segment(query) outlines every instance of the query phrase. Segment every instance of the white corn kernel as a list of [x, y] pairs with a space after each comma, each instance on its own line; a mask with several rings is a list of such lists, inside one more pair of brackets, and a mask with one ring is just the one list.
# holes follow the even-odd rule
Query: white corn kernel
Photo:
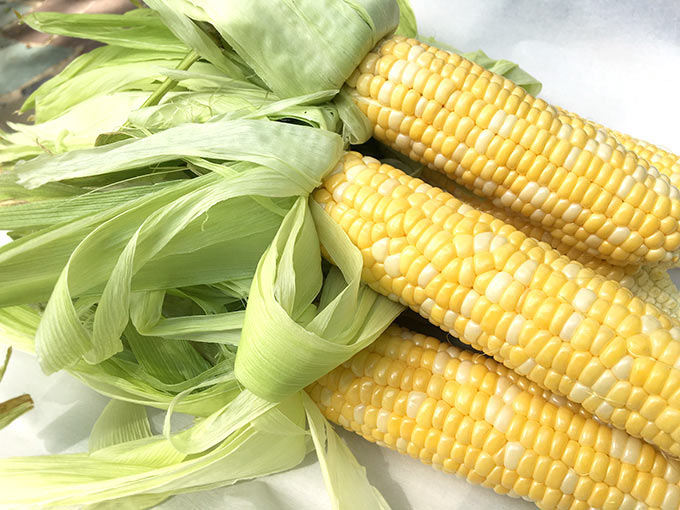
[[416, 117], [417, 117], [421, 118], [427, 106], [428, 102], [427, 98], [422, 97], [421, 96], [416, 104], [416, 105], [414, 113]]
[[427, 399], [427, 394], [423, 392], [412, 391], [408, 394], [407, 407], [407, 416], [410, 418], [416, 418], [418, 411], [423, 403]]
[[532, 359], [528, 359], [523, 363], [515, 369], [515, 371], [522, 375], [528, 375], [531, 371], [536, 366], [536, 362]]
[[505, 391], [502, 398], [505, 404], [510, 404], [523, 392], [516, 385], [512, 385]]
[[506, 191], [501, 197], [500, 200], [503, 206], [506, 207], [510, 207], [514, 203], [517, 198], [515, 194], [510, 191]]
[[[380, 409], [378, 413], [376, 424], [377, 430], [383, 433], [388, 433], [388, 427], [390, 412], [384, 409]], [[413, 419], [416, 416], [412, 416]]]
[[429, 317], [435, 304], [434, 300], [430, 298], [426, 298], [420, 306], [420, 311], [425, 317]]
[[506, 336], [506, 342], [512, 345], [518, 345], [521, 331], [526, 321], [524, 317], [518, 314], [513, 319], [508, 329]]
[[450, 310], [447, 310], [444, 316], [443, 321], [444, 326], [449, 329], [449, 330], [453, 328], [458, 317], [458, 314]]
[[654, 331], [662, 327], [661, 323], [656, 317], [648, 315], [644, 315], [641, 317], [642, 327], [642, 333], [649, 334]]
[[402, 75], [408, 63], [408, 62], [401, 60], [397, 60], [392, 66], [388, 74], [388, 80], [394, 82], [399, 83], [402, 77]]
[[627, 433], [621, 430], [617, 429], [612, 429], [612, 438], [609, 452], [610, 456], [617, 459], [621, 458], [625, 451], [625, 446], [627, 441], [629, 437]]
[[614, 245], [617, 246], [624, 243], [630, 236], [631, 234], [630, 230], [626, 227], [617, 227], [610, 235], [608, 239], [609, 242]]
[[666, 488], [666, 492], [663, 501], [661, 505], [661, 510], [675, 510], [680, 508], [680, 488], [676, 485], [670, 485]]
[[576, 203], [572, 203], [574, 204], [569, 205], [565, 211], [562, 215], [562, 218], [565, 222], [570, 223], [574, 221], [583, 210], [582, 206]]
[[581, 323], [584, 319], [584, 316], [577, 312], [574, 312], [567, 320], [561, 330], [559, 336], [567, 342], [571, 340], [574, 334]]
[[515, 124], [518, 120], [516, 116], [512, 114], [507, 115], [500, 129], [499, 128], [498, 134], [504, 138], [509, 138], [510, 134], [511, 134]]
[[509, 427], [515, 413], [511, 406], [504, 406], [501, 410], [497, 415], [493, 423], [493, 426], [502, 433], [506, 433]]
[[397, 132], [399, 132], [401, 125], [404, 121], [405, 117], [404, 113], [393, 109], [389, 116], [388, 122], [389, 128]]
[[489, 124], [489, 129], [495, 133], [498, 133], [502, 126], [507, 116], [506, 112], [502, 110], [498, 110], [494, 115], [491, 120]]
[[594, 392], [603, 397], [607, 395], [611, 389], [618, 381], [615, 375], [609, 370], [605, 370], [602, 374], [593, 385]]
[[572, 262], [565, 265], [562, 269], [562, 273], [566, 276], [571, 280], [575, 279], [578, 275], [582, 267], [576, 263]]
[[426, 51], [423, 47], [419, 45], [414, 45], [409, 51], [407, 58], [407, 60], [411, 61], [415, 61], [420, 55]]
[[341, 183], [337, 186], [333, 192], [333, 199], [334, 199], [336, 203], [341, 203], [345, 192], [350, 185], [350, 183], [346, 181]]
[[[404, 151], [408, 150], [411, 142], [409, 137], [405, 134], [399, 133], [395, 139], [394, 146], [398, 149]], [[421, 142], [418, 143], [424, 148], [420, 154], [424, 153], [425, 147]], [[414, 144], [413, 147], [413, 151], [418, 153], [415, 146], [419, 144]]]
[[595, 416], [603, 420], [608, 421], [612, 414], [615, 409], [612, 405], [606, 402], [602, 402], [597, 408], [595, 412]]
[[526, 186], [522, 190], [517, 197], [524, 203], [528, 203], [534, 196], [540, 188], [539, 184], [535, 182], [528, 182]]
[[472, 310], [477, 300], [481, 296], [477, 292], [471, 289], [466, 295], [461, 306], [461, 314], [465, 317], [469, 318], [471, 316]]
[[592, 290], [585, 288], [581, 288], [576, 294], [573, 300], [572, 304], [576, 310], [583, 313], [587, 312], [595, 301], [597, 300], [597, 295]]
[[455, 379], [459, 384], [464, 384], [469, 382], [470, 373], [473, 365], [470, 361], [466, 360], [461, 362], [456, 372]]
[[365, 404], [358, 404], [354, 409], [353, 417], [355, 422], [360, 425], [363, 425], [364, 423]]
[[575, 382], [574, 385], [568, 395], [568, 398], [573, 401], [579, 403], [583, 402], [591, 393], [589, 389], [585, 386], [579, 382]]
[[386, 237], [375, 242], [371, 249], [371, 253], [373, 257], [376, 261], [381, 263], [385, 262], [389, 252], [389, 243], [390, 239]]
[[621, 457], [621, 462], [632, 464], [636, 464], [638, 462], [641, 452], [642, 447], [642, 443], [639, 439], [629, 436], [626, 442], [625, 448], [622, 456]]
[[391, 82], [387, 81], [382, 86], [378, 94], [378, 101], [384, 106], [390, 106], [392, 96], [395, 88], [395, 84]]
[[470, 320], [467, 324], [464, 330], [464, 338], [466, 342], [473, 343], [478, 339], [482, 332], [480, 325]]
[[626, 175], [623, 180], [619, 188], [616, 193], [617, 196], [622, 199], [626, 199], [631, 190], [636, 182], [634, 178], [630, 175]]
[[435, 357], [432, 370], [434, 374], [444, 375], [446, 368], [448, 363], [453, 357], [446, 351], [440, 351]]
[[576, 488], [578, 482], [580, 478], [574, 469], [570, 468], [564, 477], [560, 486], [560, 491], [564, 494], [568, 495], [573, 494]]
[[489, 423], [493, 423], [493, 421], [504, 405], [504, 404], [501, 398], [495, 395], [494, 395], [489, 398], [485, 411], [485, 420]]
[[492, 252], [509, 242], [507, 238], [501, 235], [495, 235], [491, 241], [490, 250]]
[[400, 268], [400, 254], [394, 254], [389, 256], [385, 259], [384, 266], [385, 271], [388, 276], [395, 278], [401, 275]]
[[633, 364], [634, 360], [632, 356], [627, 355], [620, 359], [611, 369], [611, 372], [620, 380], [628, 380], [632, 371]]
[[433, 278], [437, 276], [439, 273], [429, 262], [423, 269], [420, 274], [418, 278], [418, 284], [421, 288], [425, 288], [431, 282]]
[[518, 466], [521, 459], [526, 451], [524, 447], [518, 442], [511, 441], [505, 445], [504, 450], [503, 465], [508, 469], [512, 470], [516, 470]]
[[525, 286], [529, 287], [534, 276], [535, 272], [539, 266], [538, 263], [532, 260], [527, 260], [518, 267], [514, 274], [514, 278]]
[[493, 303], [498, 303], [507, 289], [513, 281], [513, 276], [506, 272], [502, 271], [496, 274], [486, 288], [485, 296]]
[[445, 156], [441, 154], [437, 154], [435, 157], [434, 162], [435, 167], [442, 170], [449, 161]]

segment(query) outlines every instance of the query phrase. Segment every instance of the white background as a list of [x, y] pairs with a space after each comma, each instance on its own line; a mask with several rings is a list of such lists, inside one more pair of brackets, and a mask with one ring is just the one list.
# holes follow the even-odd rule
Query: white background
[[[680, 30], [680, 1], [537, 1], [413, 0], [422, 35], [430, 35], [466, 51], [482, 48], [492, 57], [516, 61], [544, 83], [542, 96], [549, 101], [613, 128], [680, 152]], [[45, 378], [29, 356], [17, 353], [0, 388], [0, 401], [28, 391], [36, 402], [36, 408], [0, 433], [0, 456], [71, 452], [86, 450], [86, 436], [107, 400], [62, 373]], [[410, 458], [376, 446], [343, 431], [342, 435], [367, 471], [370, 480], [385, 496], [395, 510], [508, 509], [535, 508], [532, 504], [496, 495], [490, 490], [472, 486], [452, 476], [438, 472]], [[311, 454], [301, 466], [289, 472], [205, 493], [176, 497], [160, 506], [164, 509], [182, 510], [224, 508], [240, 510], [253, 509], [321, 510], [330, 508], [315, 458]]]

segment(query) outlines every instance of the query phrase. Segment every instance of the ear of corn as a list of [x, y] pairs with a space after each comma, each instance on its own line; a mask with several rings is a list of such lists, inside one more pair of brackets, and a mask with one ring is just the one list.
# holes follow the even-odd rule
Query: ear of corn
[[313, 197], [344, 230], [364, 255], [363, 280], [377, 291], [412, 308], [438, 326], [551, 391], [582, 404], [587, 411], [636, 437], [641, 437], [676, 456], [680, 456], [680, 332], [664, 314], [634, 296], [616, 282], [601, 277], [509, 226], [492, 229], [494, 218], [470, 207], [443, 191], [373, 159], [350, 152]]
[[589, 136], [594, 137], [598, 142], [607, 144], [613, 149], [621, 152], [630, 151], [636, 154], [640, 159], [640, 163], [655, 167], [659, 172], [667, 176], [671, 182], [676, 188], [680, 186], [680, 156], [650, 143], [611, 129], [589, 120], [584, 119], [557, 106], [560, 121], [574, 128], [581, 129], [587, 132]]
[[347, 82], [352, 96], [374, 126], [374, 137], [403, 153], [439, 171], [481, 195], [499, 200], [505, 208], [525, 216], [547, 228], [567, 229], [571, 232], [560, 240], [571, 247], [581, 243], [592, 254], [619, 265], [675, 260], [680, 246], [680, 193], [664, 175], [649, 171], [632, 151], [621, 152], [599, 142], [585, 131], [561, 122], [557, 110], [505, 79], [457, 55], [430, 47], [415, 40], [397, 36], [386, 40], [367, 57]]
[[440, 342], [435, 339], [392, 326], [371, 346], [309, 387], [307, 391], [328, 419], [374, 442], [412, 456], [439, 469], [465, 477], [471, 482], [491, 488], [499, 493], [534, 501], [543, 509], [651, 509], [676, 510], [680, 505], [680, 466], [640, 440], [599, 423], [560, 397], [545, 391], [490, 359]]
[[[478, 197], [455, 184], [442, 173], [425, 168], [421, 175], [426, 181], [447, 191], [463, 202], [494, 217], [497, 221], [490, 223], [498, 234], [505, 224], [509, 224], [529, 237], [547, 243], [569, 259], [576, 261], [606, 279], [620, 282], [622, 286], [630, 290], [634, 295], [647, 303], [655, 306], [673, 320], [673, 325], [679, 325], [680, 315], [680, 303], [677, 296], [678, 292], [669, 275], [664, 267], [644, 266], [615, 266], [599, 258], [583, 252], [576, 247], [569, 247], [559, 240], [560, 231], [549, 231], [534, 225], [527, 219], [497, 206], [491, 201]], [[558, 268], [566, 269], [565, 275], [571, 276], [569, 261]]]

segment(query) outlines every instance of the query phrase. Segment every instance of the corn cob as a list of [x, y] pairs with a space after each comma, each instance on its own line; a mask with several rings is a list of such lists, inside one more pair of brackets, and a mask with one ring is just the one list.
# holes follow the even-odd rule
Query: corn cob
[[559, 120], [556, 110], [509, 81], [461, 57], [400, 36], [387, 39], [368, 55], [347, 82], [350, 94], [372, 123], [375, 137], [411, 158], [440, 171], [483, 196], [499, 199], [503, 206], [549, 228], [557, 228], [571, 232], [561, 240], [572, 247], [581, 242], [591, 254], [602, 257], [617, 265], [676, 260], [680, 244], [680, 193], [665, 176], [657, 177], [645, 168], [634, 153], [614, 151], [607, 144], [599, 144], [582, 129], [574, 129]]
[[627, 510], [648, 509], [677, 510], [680, 506], [680, 466], [677, 461], [668, 459], [649, 445], [580, 414], [579, 406], [571, 406], [562, 398], [540, 390], [537, 386], [482, 355], [470, 353], [428, 337], [392, 326], [371, 346], [309, 387], [307, 391], [328, 419], [375, 442], [411, 456], [444, 471], [457, 474], [500, 493], [533, 501], [542, 509], [616, 509]]
[[661, 173], [667, 176], [671, 182], [676, 188], [680, 186], [680, 156], [649, 143], [635, 138], [618, 131], [612, 130], [592, 121], [584, 119], [575, 114], [561, 108], [557, 106], [558, 117], [560, 121], [572, 127], [585, 130], [590, 137], [594, 137], [598, 142], [607, 144], [614, 150], [619, 150], [623, 152], [627, 150], [635, 153], [640, 159], [641, 165], [645, 162], [654, 167]]
[[641, 437], [676, 456], [680, 456], [680, 336], [680, 328], [671, 328], [671, 321], [654, 306], [646, 304], [616, 282], [602, 278], [574, 261], [569, 263], [573, 279], [550, 263], [565, 260], [558, 253], [505, 224], [502, 234], [495, 234], [487, 217], [443, 191], [373, 159], [349, 153], [313, 197], [344, 230], [365, 258], [362, 279], [378, 292], [399, 301], [477, 349], [481, 350], [548, 390], [582, 404], [588, 412], [634, 436]]
[[579, 262], [585, 267], [591, 269], [597, 274], [611, 280], [616, 280], [640, 299], [655, 306], [673, 320], [673, 325], [680, 325], [680, 303], [677, 296], [678, 292], [669, 275], [664, 267], [639, 266], [615, 266], [601, 259], [567, 246], [553, 236], [554, 232], [549, 232], [538, 226], [533, 225], [523, 217], [509, 212], [496, 206], [493, 202], [476, 196], [455, 184], [443, 174], [429, 169], [423, 169], [422, 176], [426, 182], [437, 186], [449, 192], [458, 199], [476, 209], [487, 213], [500, 221], [491, 222], [494, 233], [500, 233], [503, 224], [509, 224], [530, 238], [537, 239], [550, 245], [569, 259]]

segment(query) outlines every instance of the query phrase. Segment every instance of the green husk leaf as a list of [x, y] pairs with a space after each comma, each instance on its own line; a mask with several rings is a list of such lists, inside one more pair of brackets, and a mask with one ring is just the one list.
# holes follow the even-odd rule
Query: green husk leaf
[[204, 14], [196, 13], [200, 18], [209, 20], [229, 44], [270, 88], [280, 97], [284, 98], [322, 90], [338, 90], [364, 56], [382, 37], [392, 31], [398, 24], [398, 10], [395, 3], [375, 0], [358, 0], [338, 2], [331, 0], [312, 0], [271, 2], [266, 0], [238, 1], [198, 0], [191, 3]]
[[[52, 79], [44, 85], [52, 84], [51, 88], [39, 89], [35, 92], [40, 93], [36, 100], [36, 122], [43, 122], [62, 115], [70, 109], [88, 99], [99, 95], [112, 94], [118, 92], [141, 90], [152, 91], [155, 83], [163, 79], [162, 68], [176, 68], [187, 54], [172, 52], [132, 51], [122, 48], [125, 53], [107, 63], [76, 75], [51, 84]], [[103, 49], [119, 49], [115, 47], [106, 47]]]
[[[342, 147], [341, 139], [336, 135], [316, 129], [261, 121], [233, 121], [241, 127], [235, 131], [243, 136], [224, 147], [224, 157], [242, 157], [245, 161], [267, 164], [272, 168], [254, 166], [230, 178], [222, 178], [159, 209], [146, 218], [126, 242], [121, 252], [107, 250], [119, 260], [105, 274], [101, 254], [101, 238], [114, 234], [120, 236], [120, 224], [129, 225], [125, 212], [97, 228], [84, 239], [72, 253], [54, 288], [37, 333], [36, 344], [43, 369], [49, 372], [72, 365], [83, 357], [93, 363], [100, 362], [121, 350], [120, 336], [129, 319], [130, 297], [133, 275], [164, 250], [185, 229], [216, 205], [244, 195], [285, 196], [306, 195], [314, 189], [339, 158]], [[97, 278], [89, 271], [84, 270], [94, 259], [99, 263], [100, 275], [109, 274], [95, 315], [93, 332], [83, 325], [72, 303], [72, 298], [97, 283]], [[195, 129], [204, 126], [194, 124], [183, 130], [185, 147], [202, 147], [205, 141], [200, 139]], [[166, 159], [168, 151], [177, 151], [176, 147], [166, 148], [157, 140], [146, 147], [156, 148], [156, 157]], [[253, 139], [266, 140], [272, 144], [266, 154], [253, 152]], [[91, 161], [95, 164], [106, 165], [106, 157], [97, 153]], [[119, 168], [131, 164], [119, 155]], [[316, 140], [313, 152], [307, 146], [312, 138]], [[296, 160], [297, 168], [292, 168], [285, 162]], [[148, 156], [133, 152], [131, 159]], [[138, 142], [166, 135], [170, 130]], [[293, 158], [292, 154], [300, 154], [304, 150], [304, 158]], [[159, 271], [157, 264], [152, 271]], [[106, 147], [84, 152], [98, 151]]]
[[[299, 432], [285, 435], [261, 430], [249, 424], [232, 434], [214, 448], [201, 455], [187, 457], [182, 461], [158, 467], [159, 457], [148, 457], [149, 464], [130, 463], [128, 458], [120, 457], [117, 462], [95, 455], [80, 454], [47, 456], [35, 458], [18, 458], [0, 459], [0, 491], [6, 504], [25, 508], [32, 505], [42, 508], [46, 506], [91, 504], [111, 499], [145, 495], [157, 502], [154, 497], [212, 488], [231, 484], [239, 480], [266, 475], [293, 467], [301, 461], [307, 450], [305, 436]], [[113, 448], [121, 449], [124, 445], [133, 446], [126, 451], [136, 454], [135, 459], [144, 459], [142, 454], [162, 450], [168, 443], [158, 439], [153, 441], [125, 443]], [[303, 408], [297, 396], [297, 401], [279, 408], [291, 421], [301, 427], [304, 422]], [[37, 485], [41, 491], [34, 491]]]
[[[374, 340], [402, 310], [401, 306], [360, 285], [362, 261], [360, 254], [340, 228], [313, 201], [308, 207], [306, 199], [300, 198], [285, 219], [271, 246], [261, 259], [252, 286], [234, 371], [239, 381], [252, 392], [268, 400], [279, 401], [307, 386]], [[322, 291], [322, 306], [318, 310], [313, 302], [321, 289], [321, 263], [318, 246], [323, 244], [340, 269], [333, 269], [325, 281], [331, 290]]]
[[245, 311], [237, 311], [204, 315], [195, 315], [180, 317], [162, 317], [162, 311], [165, 295], [164, 290], [144, 293], [136, 293], [132, 296], [131, 319], [137, 330], [142, 335], [195, 341], [237, 345], [240, 338], [241, 330], [245, 314]]
[[333, 101], [338, 110], [339, 116], [343, 123], [343, 139], [347, 142], [353, 145], [365, 143], [372, 135], [373, 129], [369, 119], [363, 113], [352, 99], [344, 88], [343, 88]]
[[20, 19], [35, 30], [46, 33], [93, 40], [113, 46], [118, 46], [133, 49], [140, 49], [153, 50], [161, 52], [167, 51], [188, 52], [188, 48], [179, 40], [172, 33], [157, 14], [148, 9], [135, 9], [123, 15], [107, 14], [66, 14], [55, 12], [33, 12]]
[[149, 0], [145, 3], [157, 12], [165, 24], [173, 33], [179, 39], [203, 58], [210, 62], [223, 73], [232, 78], [242, 80], [246, 78], [242, 68], [225, 56], [223, 52], [207, 34], [195, 24], [192, 20], [179, 10], [171, 8], [171, 3], [159, 0]]
[[34, 340], [34, 336], [40, 320], [40, 313], [35, 309], [28, 306], [17, 306], [11, 307], [0, 308], [0, 341], [15, 349], [31, 354], [35, 354]]
[[198, 377], [210, 368], [210, 364], [185, 340], [168, 340], [160, 337], [142, 336], [132, 328], [127, 328], [125, 338], [141, 368], [148, 374], [165, 383], [175, 384]]
[[0, 207], [0, 230], [35, 230], [68, 222], [114, 208], [128, 202], [133, 201], [164, 188], [168, 183], [161, 183], [154, 185], [148, 185], [82, 194], [67, 198], [50, 199]]
[[111, 400], [107, 405], [94, 425], [89, 440], [89, 451], [92, 452], [115, 445], [151, 437], [152, 433], [145, 408], [141, 406], [118, 400]]
[[418, 31], [415, 13], [414, 13], [409, 0], [397, 0], [400, 12], [399, 25], [396, 31], [396, 34], [412, 38], [416, 38]]
[[[187, 156], [248, 161], [276, 169], [293, 177], [300, 174], [287, 162], [293, 160], [285, 158], [308, 143], [309, 135], [330, 140], [336, 135], [320, 130], [311, 131], [301, 126], [284, 126], [278, 123], [264, 124], [258, 120], [219, 120], [208, 124], [188, 124], [169, 129], [141, 139], [120, 141], [106, 146], [48, 157], [41, 157], [17, 166], [15, 170], [19, 183], [32, 188], [51, 182], [117, 172], [128, 169], [150, 165]], [[253, 147], [263, 147], [277, 150], [282, 154], [275, 154], [268, 151], [252, 152]], [[277, 146], [271, 143], [272, 138], [277, 140]]]
[[361, 466], [347, 446], [333, 429], [328, 421], [324, 418], [319, 409], [306, 393], [302, 397], [311, 434], [319, 461], [325, 483], [333, 509], [340, 510], [348, 508], [359, 510], [389, 510], [390, 507], [378, 490], [368, 482], [365, 468]]
[[124, 124], [128, 115], [142, 104], [147, 94], [136, 92], [125, 92], [113, 94], [106, 94], [86, 99], [59, 117], [35, 125], [12, 123], [7, 123], [14, 132], [6, 133], [0, 132], [0, 164], [25, 159], [29, 159], [42, 154], [55, 154], [94, 146], [97, 136], [101, 133], [117, 129]]

